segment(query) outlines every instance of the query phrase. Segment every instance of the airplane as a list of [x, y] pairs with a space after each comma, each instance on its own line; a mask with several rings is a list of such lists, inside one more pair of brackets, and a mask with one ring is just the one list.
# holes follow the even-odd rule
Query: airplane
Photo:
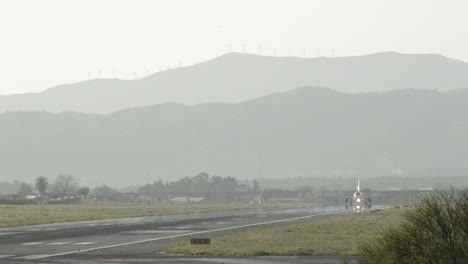
[[363, 212], [367, 209], [370, 209], [372, 206], [372, 199], [368, 197], [364, 197], [363, 193], [360, 190], [360, 181], [358, 180], [357, 190], [354, 192], [353, 197], [347, 197], [344, 199], [345, 203], [345, 209], [350, 209], [350, 208], [355, 212]]

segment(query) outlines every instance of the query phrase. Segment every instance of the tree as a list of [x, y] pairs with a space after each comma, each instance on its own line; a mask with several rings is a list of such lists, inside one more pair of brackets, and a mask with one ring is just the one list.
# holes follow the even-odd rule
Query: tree
[[60, 196], [69, 196], [73, 195], [76, 191], [77, 187], [77, 184], [74, 178], [71, 174], [62, 174], [58, 175], [54, 182], [53, 187], [53, 189], [54, 193]]
[[193, 181], [192, 186], [193, 184], [192, 191], [195, 192], [200, 192], [205, 193], [210, 191], [210, 178], [209, 174], [205, 173], [199, 173], [199, 174], [194, 177], [193, 176]]
[[118, 191], [106, 185], [102, 185], [104, 186], [100, 186], [93, 189], [92, 194], [94, 196], [97, 198], [108, 198], [108, 199], [117, 197], [119, 193]]
[[47, 178], [43, 176], [41, 176], [37, 178], [36, 177], [35, 186], [41, 196], [43, 196], [45, 193], [48, 187], [49, 183]]
[[172, 182], [169, 184], [169, 188], [172, 192], [181, 193], [187, 193], [191, 192], [193, 181], [191, 178], [187, 177], [183, 178], [178, 180], [179, 181]]
[[31, 184], [26, 183], [22, 182], [19, 187], [18, 191], [17, 192], [18, 195], [25, 196], [31, 194], [33, 192], [33, 188], [32, 188]]
[[79, 195], [86, 196], [89, 194], [90, 190], [88, 187], [82, 187], [78, 189], [77, 192]]
[[260, 192], [260, 189], [259, 184], [257, 180], [253, 180], [253, 192], [258, 193]]
[[237, 180], [234, 178], [229, 176], [227, 177], [213, 176], [211, 179], [212, 185], [211, 189], [215, 192], [227, 193], [231, 193], [235, 191], [238, 186]]
[[382, 232], [381, 236], [373, 241], [361, 243], [358, 247], [359, 255], [357, 258], [358, 263], [366, 264], [377, 263], [448, 263], [455, 264], [468, 263], [468, 189], [457, 191], [453, 190], [450, 192], [434, 192], [422, 198], [422, 202], [413, 209], [403, 212], [403, 220], [399, 227], [387, 229]]
[[143, 186], [138, 189], [138, 193], [154, 197], [156, 197], [165, 191], [165, 187], [161, 180], [157, 181], [159, 182], [154, 182], [151, 184], [147, 184]]
[[229, 176], [224, 178], [223, 190], [227, 192], [235, 192], [238, 187], [239, 186], [236, 178]]

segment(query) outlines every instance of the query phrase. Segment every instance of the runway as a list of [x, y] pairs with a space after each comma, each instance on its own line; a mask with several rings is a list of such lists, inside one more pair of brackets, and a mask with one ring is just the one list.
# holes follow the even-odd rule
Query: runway
[[[233, 233], [245, 230], [268, 227], [304, 221], [311, 221], [324, 217], [351, 213], [339, 207], [329, 207], [325, 208], [279, 209], [225, 212], [149, 217], [54, 224], [0, 229], [0, 263], [147, 263], [152, 262], [165, 263], [282, 263], [269, 258], [223, 258], [218, 262], [219, 258], [189, 258], [177, 256], [169, 256], [162, 254], [162, 250], [178, 243], [187, 243], [191, 237], [211, 237]], [[321, 261], [324, 259], [302, 257], [288, 260], [288, 263], [306, 263], [300, 261], [306, 261], [314, 264], [313, 260]]]

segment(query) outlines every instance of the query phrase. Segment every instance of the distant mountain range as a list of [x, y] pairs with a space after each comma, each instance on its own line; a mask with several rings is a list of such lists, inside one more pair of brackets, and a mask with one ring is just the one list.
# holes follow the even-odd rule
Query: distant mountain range
[[302, 86], [325, 86], [335, 90], [348, 93], [377, 92], [407, 88], [444, 91], [464, 88], [468, 88], [468, 63], [435, 55], [426, 54], [414, 55], [386, 52], [356, 57], [324, 58], [271, 57], [246, 54], [232, 53], [192, 66], [163, 71], [138, 80], [121, 80], [99, 79], [57, 86], [38, 93], [7, 95], [0, 96], [0, 112], [22, 110], [57, 112], [68, 111], [87, 113], [109, 113], [137, 106], [144, 106], [172, 102], [191, 105], [212, 102], [236, 103], [272, 93], [288, 91]]
[[[133, 108], [105, 115], [67, 112], [56, 114], [41, 112], [9, 112], [0, 114], [0, 176], [4, 179], [33, 179], [40, 175], [53, 177], [61, 172], [69, 172], [91, 185], [105, 183], [115, 185], [142, 183], [152, 179], [172, 179], [194, 175], [203, 171], [213, 174], [243, 178], [266, 178], [306, 176], [359, 177], [390, 175], [468, 175], [468, 90], [457, 90], [444, 92], [408, 89], [388, 92], [347, 94], [321, 87], [305, 87], [285, 92], [277, 93], [238, 103], [211, 103], [189, 106], [172, 103]], [[234, 54], [208, 63], [215, 64], [231, 59], [245, 59], [243, 55]], [[362, 58], [369, 60], [382, 56], [407, 56], [392, 54], [381, 54]], [[152, 82], [162, 77], [154, 76], [139, 82]], [[46, 93], [61, 92], [67, 88], [54, 88]], [[274, 58], [252, 57], [259, 60], [277, 60]], [[199, 65], [191, 69], [200, 69], [209, 65]], [[389, 84], [383, 81], [381, 87], [387, 89]], [[176, 75], [176, 71], [171, 71], [163, 74]], [[303, 59], [283, 59], [292, 62]], [[432, 82], [430, 88], [438, 86]], [[427, 76], [434, 80], [438, 77]], [[357, 88], [350, 84], [351, 89]]]

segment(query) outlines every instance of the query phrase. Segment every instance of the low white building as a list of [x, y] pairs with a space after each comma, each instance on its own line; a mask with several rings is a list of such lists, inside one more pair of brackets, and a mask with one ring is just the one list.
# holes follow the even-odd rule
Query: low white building
[[198, 203], [205, 199], [205, 197], [193, 197], [182, 196], [178, 197], [174, 197], [170, 199], [171, 202], [177, 204], [195, 203]]

